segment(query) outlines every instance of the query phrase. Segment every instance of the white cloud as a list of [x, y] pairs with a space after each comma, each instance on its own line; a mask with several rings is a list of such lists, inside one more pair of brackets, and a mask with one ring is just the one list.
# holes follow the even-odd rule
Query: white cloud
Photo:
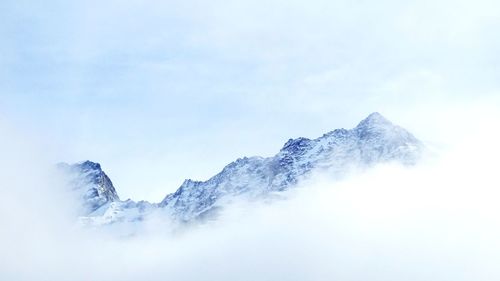
[[[500, 208], [496, 162], [500, 155], [498, 147], [500, 136], [495, 130], [478, 130], [464, 138], [457, 139], [453, 147], [442, 152], [439, 158], [432, 159], [415, 168], [404, 168], [396, 166], [381, 166], [364, 174], [334, 183], [320, 176], [291, 193], [290, 199], [268, 205], [235, 205], [217, 222], [191, 229], [177, 235], [166, 234], [161, 227], [153, 227], [138, 237], [121, 239], [93, 231], [84, 231], [74, 227], [67, 214], [71, 209], [70, 204], [65, 204], [54, 179], [47, 178], [42, 165], [43, 154], [36, 145], [20, 141], [19, 134], [2, 126], [2, 135], [9, 137], [2, 140], [2, 154], [8, 156], [1, 166], [2, 194], [1, 217], [3, 228], [0, 237], [0, 279], [5, 280], [134, 280], [138, 279], [157, 280], [364, 280], [494, 280], [500, 277], [497, 266], [500, 261], [500, 223], [497, 218]], [[476, 120], [484, 129], [499, 123], [498, 114], [488, 119]]]
[[[185, 280], [490, 280], [499, 279], [499, 240], [497, 172], [500, 95], [498, 80], [498, 3], [487, 1], [381, 1], [375, 3], [346, 1], [233, 1], [184, 1], [180, 3], [152, 1], [64, 2], [3, 1], [0, 5], [0, 63], [0, 137], [0, 190], [3, 201], [0, 205], [0, 280], [106, 280], [110, 279]], [[88, 158], [102, 163], [123, 198], [159, 200], [186, 178], [202, 179], [212, 175], [234, 158], [246, 155], [271, 155], [288, 137], [313, 137], [339, 127], [351, 127], [372, 111], [378, 111], [436, 147], [447, 147], [442, 158], [412, 171], [387, 166], [341, 183], [319, 180], [296, 192], [291, 200], [270, 206], [241, 206], [214, 225], [202, 227], [175, 237], [165, 235], [164, 226], [149, 225], [145, 236], [120, 240], [98, 233], [80, 231], [71, 221], [72, 205], [55, 179], [43, 167], [58, 161], [76, 161]]]

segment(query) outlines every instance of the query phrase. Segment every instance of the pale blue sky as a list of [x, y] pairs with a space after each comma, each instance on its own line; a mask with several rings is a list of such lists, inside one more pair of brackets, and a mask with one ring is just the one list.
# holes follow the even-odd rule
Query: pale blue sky
[[0, 118], [30, 133], [47, 146], [52, 161], [73, 162], [88, 159], [100, 162], [113, 180], [122, 198], [161, 200], [166, 193], [175, 190], [185, 178], [206, 179], [237, 157], [257, 155], [268, 156], [276, 153], [288, 137], [316, 137], [338, 127], [352, 127], [372, 111], [378, 111], [427, 140], [440, 129], [432, 119], [441, 114], [443, 105], [466, 104], [499, 96], [500, 68], [499, 5], [495, 1], [242, 1], [41, 1], [0, 1]]

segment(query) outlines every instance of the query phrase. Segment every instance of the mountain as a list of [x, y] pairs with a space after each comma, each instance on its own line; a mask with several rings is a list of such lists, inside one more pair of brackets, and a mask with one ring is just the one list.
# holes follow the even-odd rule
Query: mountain
[[[89, 161], [68, 167], [73, 170], [80, 171], [84, 182], [90, 183], [88, 188], [76, 188], [89, 191], [85, 195], [86, 205], [92, 206], [93, 211], [81, 219], [88, 224], [105, 224], [128, 221], [140, 221], [153, 211], [160, 210], [174, 220], [180, 222], [187, 222], [216, 216], [218, 210], [233, 199], [256, 199], [268, 197], [298, 185], [303, 180], [312, 176], [314, 172], [327, 173], [333, 177], [339, 178], [352, 169], [365, 169], [378, 163], [391, 162], [398, 162], [404, 165], [412, 165], [417, 162], [424, 149], [423, 144], [405, 129], [393, 124], [378, 113], [372, 113], [352, 129], [337, 129], [315, 139], [301, 138], [288, 140], [280, 151], [274, 157], [246, 157], [238, 159], [228, 165], [219, 173], [206, 181], [185, 180], [175, 193], [169, 194], [157, 205], [148, 202], [120, 201], [113, 187], [105, 183], [111, 183], [98, 164]], [[93, 170], [86, 167], [99, 167]], [[77, 186], [86, 186], [79, 182]]]
[[321, 170], [340, 176], [352, 167], [367, 167], [376, 163], [385, 162], [395, 160], [405, 164], [414, 164], [418, 158], [422, 145], [415, 137], [402, 128], [394, 125], [378, 113], [372, 113], [352, 130], [338, 129], [328, 133], [316, 139], [299, 138], [288, 140], [277, 155], [267, 158], [257, 157], [241, 158], [229, 164], [218, 174], [204, 182], [190, 180], [186, 180], [175, 193], [167, 195], [158, 206], [170, 209], [176, 218], [186, 221], [205, 215], [230, 196], [258, 197], [274, 192], [280, 192], [296, 185], [313, 171]]
[[90, 213], [111, 202], [118, 201], [120, 200], [118, 195], [110, 179], [101, 168], [100, 164], [89, 161], [85, 161], [77, 164], [69, 165], [65, 163], [59, 163], [58, 168], [64, 172], [65, 179], [74, 192], [81, 200], [83, 213]]

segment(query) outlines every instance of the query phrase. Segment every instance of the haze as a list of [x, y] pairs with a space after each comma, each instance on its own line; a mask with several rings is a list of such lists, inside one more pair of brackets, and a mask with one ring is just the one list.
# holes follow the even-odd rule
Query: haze
[[[45, 1], [5, 0], [0, 2], [0, 156], [0, 280], [320, 280], [350, 280], [487, 281], [500, 279], [500, 237], [498, 176], [500, 107], [500, 22], [498, 1], [278, 1], [138, 1]], [[123, 237], [122, 233], [80, 228], [75, 222], [75, 204], [51, 168], [60, 160], [70, 163], [88, 159], [100, 163], [112, 180], [121, 198], [156, 202], [177, 189], [185, 178], [205, 180], [240, 156], [273, 156], [290, 137], [316, 137], [339, 127], [351, 128], [374, 110], [380, 112], [391, 121], [407, 129], [426, 144], [433, 156], [410, 168], [385, 164], [337, 183], [321, 174], [287, 194], [288, 199], [274, 204], [242, 203], [229, 207], [217, 221], [176, 233], [160, 217], [146, 221], [138, 236]]]

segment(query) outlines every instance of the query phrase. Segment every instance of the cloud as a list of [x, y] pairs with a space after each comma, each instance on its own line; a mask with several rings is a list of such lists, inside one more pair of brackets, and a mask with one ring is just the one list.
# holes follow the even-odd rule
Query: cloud
[[[351, 1], [251, 1], [184, 1], [180, 3], [152, 1], [66, 2], [1, 1], [0, 88], [0, 196], [0, 279], [5, 280], [311, 280], [499, 280], [500, 249], [497, 162], [499, 155], [498, 114], [500, 106], [498, 77], [498, 2], [482, 1], [355, 2]], [[314, 137], [334, 128], [352, 126], [371, 111], [378, 111], [430, 143], [441, 156], [412, 170], [388, 165], [338, 183], [319, 177], [290, 194], [291, 199], [270, 205], [238, 204], [227, 210], [219, 221], [172, 236], [161, 218], [149, 222], [140, 236], [117, 239], [115, 235], [77, 228], [72, 217], [75, 204], [48, 168], [57, 161], [99, 160], [116, 184], [122, 198], [159, 200], [186, 178], [204, 179], [242, 155], [271, 155], [291, 136]]]
[[[3, 226], [0, 235], [0, 279], [5, 280], [166, 280], [427, 280], [494, 280], [500, 277], [497, 266], [500, 261], [500, 223], [497, 218], [500, 208], [497, 203], [500, 195], [496, 166], [500, 153], [497, 145], [500, 137], [495, 130], [481, 130], [456, 141], [452, 147], [440, 152], [440, 157], [430, 159], [415, 168], [385, 165], [338, 182], [318, 176], [288, 194], [290, 199], [269, 204], [235, 204], [224, 213], [220, 220], [176, 234], [168, 234], [162, 226], [152, 227], [137, 237], [121, 238], [98, 231], [87, 231], [76, 227], [70, 219], [72, 204], [65, 203], [64, 192], [56, 185], [57, 181], [41, 167], [45, 167], [42, 149], [11, 128], [3, 126], [1, 147], [4, 158], [0, 171], [2, 201], [0, 217]], [[500, 120], [496, 117], [483, 122], [484, 128], [496, 124]]]

